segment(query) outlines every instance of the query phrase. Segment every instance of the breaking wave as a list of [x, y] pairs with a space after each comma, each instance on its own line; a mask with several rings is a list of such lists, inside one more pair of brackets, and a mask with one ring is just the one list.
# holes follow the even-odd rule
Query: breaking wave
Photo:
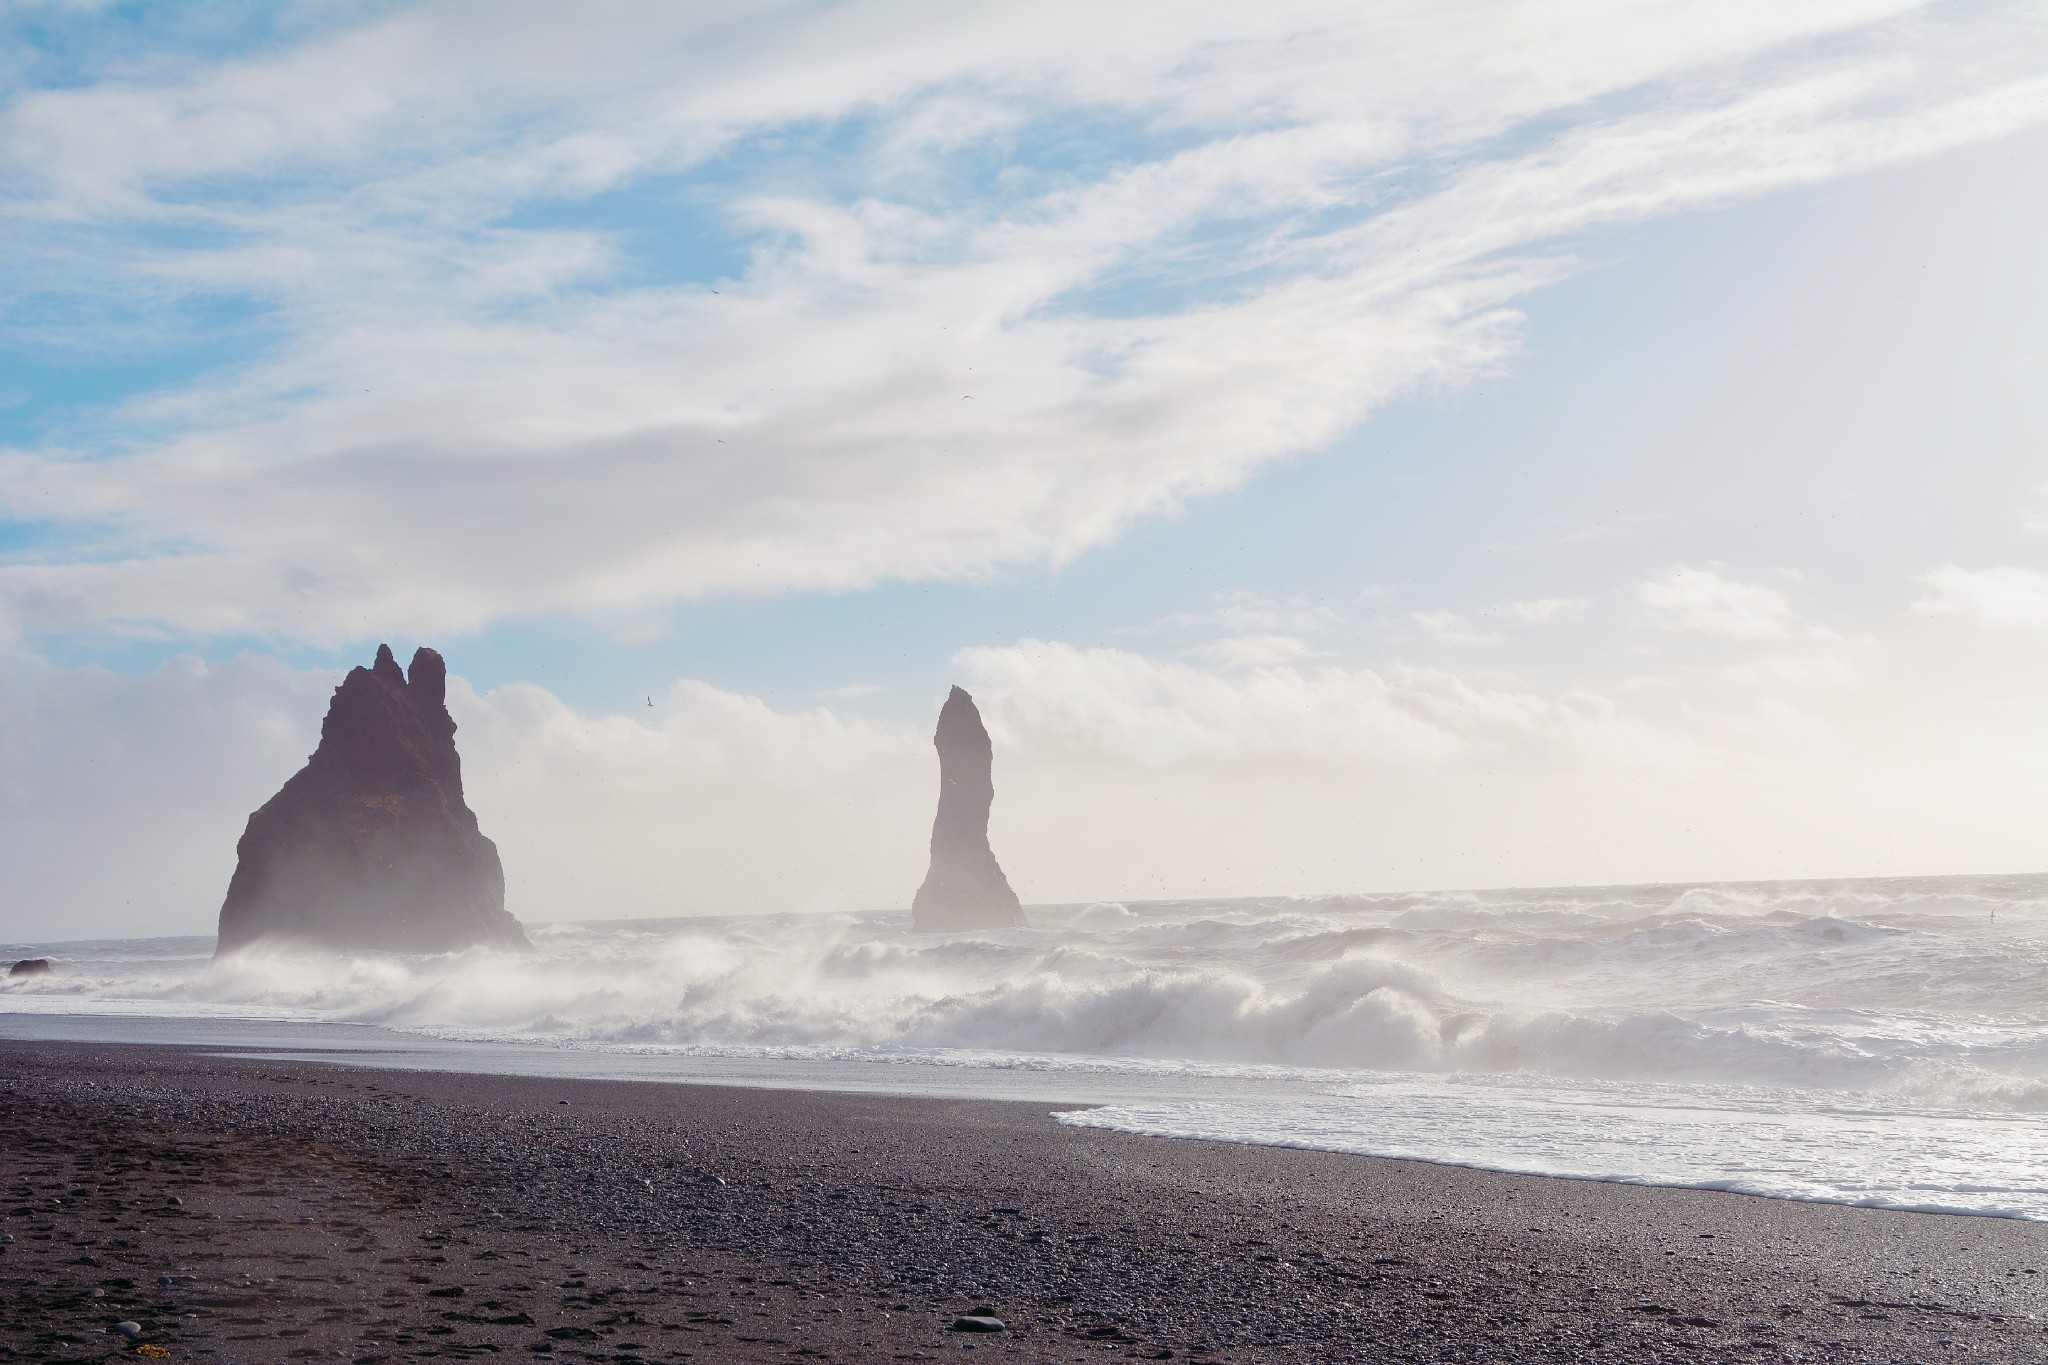
[[536, 1040], [569, 1046], [922, 1058], [970, 1064], [1501, 1075], [1857, 1092], [1903, 1105], [2019, 1112], [2048, 1110], [2048, 878], [1903, 880], [1093, 905], [1035, 909], [1033, 930], [913, 935], [900, 914], [541, 924], [532, 956], [483, 951], [432, 957], [249, 953], [215, 964], [203, 939], [70, 946], [63, 975], [0, 983], [0, 1009], [121, 1007], [367, 1023], [449, 1037]]

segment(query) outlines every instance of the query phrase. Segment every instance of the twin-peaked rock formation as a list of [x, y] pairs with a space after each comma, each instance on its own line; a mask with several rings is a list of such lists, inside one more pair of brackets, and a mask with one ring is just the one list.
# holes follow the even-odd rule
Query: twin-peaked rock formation
[[955, 685], [941, 711], [934, 738], [940, 761], [940, 797], [931, 840], [931, 864], [911, 908], [914, 929], [941, 931], [1027, 926], [1018, 898], [1009, 885], [989, 846], [988, 827], [993, 798], [991, 741], [970, 695]]
[[504, 909], [504, 879], [498, 852], [464, 801], [454, 723], [445, 706], [446, 665], [436, 650], [419, 648], [406, 676], [387, 646], [380, 646], [373, 667], [352, 669], [334, 694], [315, 753], [273, 798], [251, 816], [238, 848], [238, 863], [221, 912], [217, 953], [229, 953], [262, 938], [355, 949], [437, 953], [483, 944], [528, 947], [522, 928]]

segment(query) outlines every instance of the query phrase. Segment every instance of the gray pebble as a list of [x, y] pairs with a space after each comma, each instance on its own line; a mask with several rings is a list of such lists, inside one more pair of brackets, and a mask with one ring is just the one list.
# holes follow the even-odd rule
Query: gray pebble
[[956, 1318], [951, 1327], [953, 1331], [978, 1333], [1001, 1332], [1006, 1330], [1006, 1325], [1001, 1319], [992, 1316], [970, 1315]]
[[123, 1321], [114, 1323], [111, 1330], [132, 1339], [139, 1339], [143, 1334], [143, 1329], [139, 1323], [132, 1321]]

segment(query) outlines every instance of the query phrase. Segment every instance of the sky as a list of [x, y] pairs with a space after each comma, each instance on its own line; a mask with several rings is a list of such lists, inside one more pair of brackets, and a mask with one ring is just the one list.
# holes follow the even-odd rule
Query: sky
[[1539, 3], [840, 3], [179, 5], [0, 0], [0, 867], [0, 938], [207, 932], [245, 820], [306, 757], [332, 686], [382, 642], [446, 654], [471, 804], [505, 856], [510, 910], [527, 920], [903, 907], [921, 878], [937, 775], [929, 731], [949, 684], [972, 690], [996, 740], [995, 850], [1026, 903], [1525, 885], [2038, 870], [2048, 863], [2048, 92], [2048, 10], [2027, 2], [1543, 0]]

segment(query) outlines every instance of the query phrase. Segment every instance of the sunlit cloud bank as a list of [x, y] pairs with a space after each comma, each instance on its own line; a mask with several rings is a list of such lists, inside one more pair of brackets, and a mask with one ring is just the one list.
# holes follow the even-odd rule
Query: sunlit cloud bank
[[[1754, 603], [1757, 584], [1701, 569], [1664, 571], [1583, 610], [1610, 618], [1625, 647], [1563, 682], [1529, 675], [1477, 645], [1463, 669], [1334, 659], [1217, 660], [1199, 648], [1115, 648], [1030, 640], [958, 651], [951, 669], [977, 695], [998, 749], [994, 845], [1027, 902], [1717, 878], [2018, 870], [2038, 862], [2039, 810], [2048, 807], [2048, 709], [2007, 681], [2040, 665], [2041, 639], [1918, 611], [1908, 593], [1880, 632], [1852, 637], [1786, 604], [1773, 633], [1679, 632], [1642, 616], [1641, 594], [1697, 571], [1721, 584], [1708, 597]], [[928, 726], [863, 719], [848, 701], [795, 711], [698, 681], [680, 680], [629, 714], [585, 714], [530, 683], [480, 693], [458, 678], [451, 689], [470, 802], [504, 851], [510, 908], [528, 920], [904, 907], [922, 872], [937, 779]], [[10, 869], [9, 933], [21, 937], [209, 931], [245, 818], [309, 753], [333, 677], [250, 656], [212, 666], [181, 658], [141, 678], [29, 666], [0, 671], [0, 857]], [[1237, 598], [1202, 623], [1222, 633], [1247, 620], [1324, 627], [1324, 616]]]
[[212, 667], [183, 656], [140, 678], [94, 668], [0, 667], [0, 861], [8, 868], [4, 933], [61, 936], [209, 931], [232, 868], [242, 822], [311, 752], [333, 677], [291, 669], [274, 660], [249, 655]]
[[[173, 352], [195, 308], [232, 314], [236, 353], [0, 453], [0, 513], [35, 527], [0, 565], [0, 629], [19, 638], [87, 628], [344, 642], [376, 634], [437, 635], [549, 610], [637, 613], [701, 594], [848, 588], [1064, 560], [1146, 515], [1237, 484], [1262, 464], [1330, 444], [1392, 395], [1483, 375], [1518, 344], [1517, 300], [1574, 269], [1574, 234], [1820, 181], [2048, 120], [2043, 14], [2029, 5], [1953, 10], [1892, 0], [1647, 6], [1583, 1], [1562, 5], [699, 5], [684, 7], [442, 4], [296, 27], [248, 55], [136, 65], [13, 94], [0, 111], [0, 287], [15, 337], [80, 356]], [[1286, 660], [1286, 646], [1250, 632], [1217, 656], [1250, 667]], [[1760, 604], [1673, 602], [1651, 610], [1765, 621]]]

